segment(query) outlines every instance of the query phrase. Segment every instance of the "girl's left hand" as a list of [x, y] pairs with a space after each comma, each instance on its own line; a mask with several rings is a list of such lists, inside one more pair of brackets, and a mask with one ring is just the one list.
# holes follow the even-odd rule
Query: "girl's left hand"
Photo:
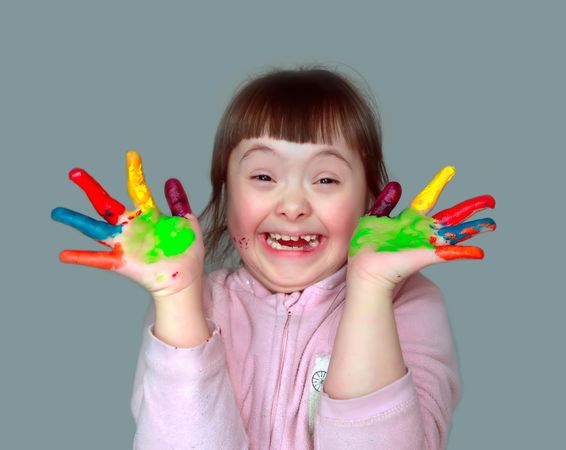
[[366, 216], [361, 217], [351, 241], [348, 263], [348, 277], [368, 282], [391, 291], [402, 280], [427, 266], [455, 259], [483, 259], [483, 252], [481, 248], [470, 246], [455, 246], [479, 233], [495, 230], [497, 224], [490, 218], [461, 223], [468, 217], [483, 209], [495, 207], [495, 201], [491, 195], [483, 195], [465, 201], [429, 217], [427, 215], [434, 206], [442, 190], [455, 173], [455, 168], [448, 166], [438, 172], [426, 187], [415, 197], [410, 206], [401, 212], [397, 217], [391, 218], [389, 214], [398, 202], [401, 194], [401, 186], [393, 181], [385, 187]]

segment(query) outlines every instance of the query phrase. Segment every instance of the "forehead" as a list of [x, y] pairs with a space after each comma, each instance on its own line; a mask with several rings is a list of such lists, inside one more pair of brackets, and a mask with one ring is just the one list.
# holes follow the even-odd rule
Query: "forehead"
[[307, 161], [312, 159], [331, 160], [344, 164], [351, 168], [358, 153], [349, 147], [342, 137], [336, 138], [331, 144], [323, 143], [298, 143], [266, 137], [258, 137], [260, 138], [243, 139], [234, 149], [230, 158], [239, 165], [249, 161], [253, 160], [262, 155], [272, 158], [283, 159], [302, 160]]

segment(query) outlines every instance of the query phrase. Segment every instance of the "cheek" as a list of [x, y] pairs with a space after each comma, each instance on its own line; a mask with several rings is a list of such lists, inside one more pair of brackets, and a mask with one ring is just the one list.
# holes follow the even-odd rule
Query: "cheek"
[[359, 221], [359, 218], [365, 213], [364, 197], [359, 197], [349, 196], [323, 208], [324, 220], [330, 233], [334, 234], [335, 238], [340, 238], [346, 241], [350, 240]]
[[333, 229], [331, 230], [337, 238], [349, 242], [351, 238], [358, 223], [359, 217], [352, 213], [349, 215], [344, 215], [339, 219], [334, 221]]
[[252, 240], [261, 221], [261, 212], [258, 208], [257, 202], [246, 200], [244, 196], [239, 195], [229, 196], [227, 211], [227, 225], [229, 234], [233, 244], [238, 251], [249, 249]]

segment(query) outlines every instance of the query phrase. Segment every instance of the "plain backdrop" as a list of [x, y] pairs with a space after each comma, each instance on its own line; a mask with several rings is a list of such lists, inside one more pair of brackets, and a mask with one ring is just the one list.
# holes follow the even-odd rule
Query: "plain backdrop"
[[431, 267], [424, 271], [445, 293], [462, 373], [464, 395], [454, 415], [449, 449], [556, 448], [563, 439], [565, 393], [564, 386], [564, 238], [565, 10], [558, 2], [400, 2], [395, 6], [378, 3], [284, 2], [272, 3], [120, 2], [2, 2], [0, 6], [0, 177], [2, 197], [2, 270], [0, 447], [4, 449], [130, 449], [135, 428], [129, 404], [143, 318], [151, 298], [142, 288], [112, 273], [58, 263], [57, 255], [62, 248], [95, 249], [99, 246], [76, 231], [50, 220], [50, 209], [60, 205], [91, 215], [93, 210], [83, 193], [66, 176], [72, 167], [84, 167], [111, 193], [126, 203], [125, 151], [133, 147], [141, 153], [148, 181], [159, 204], [166, 210], [162, 187], [168, 177], [179, 177], [187, 188], [194, 211], [201, 212], [210, 194], [208, 176], [213, 138], [220, 117], [236, 87], [253, 74], [272, 67], [294, 67], [301, 64], [324, 64], [344, 71], [366, 86], [377, 102], [382, 120], [385, 155], [391, 178], [403, 184], [403, 208], [441, 166], [452, 164], [459, 170], [438, 201], [439, 209], [486, 192], [497, 198], [497, 209], [484, 214], [497, 220], [498, 230], [474, 239], [487, 252], [484, 261], [460, 261]]

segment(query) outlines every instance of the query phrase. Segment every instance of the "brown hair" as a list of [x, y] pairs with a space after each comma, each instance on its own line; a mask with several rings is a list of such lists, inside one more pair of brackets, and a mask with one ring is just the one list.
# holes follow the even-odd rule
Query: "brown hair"
[[318, 66], [293, 69], [272, 69], [245, 82], [235, 93], [222, 116], [215, 137], [210, 174], [212, 186], [211, 198], [198, 219], [203, 225], [207, 264], [219, 267], [230, 257], [234, 249], [227, 232], [226, 215], [226, 185], [229, 155], [241, 140], [267, 135], [273, 138], [299, 143], [309, 142], [331, 144], [339, 132], [351, 148], [359, 152], [364, 165], [368, 189], [373, 197], [368, 209], [389, 179], [383, 160], [381, 129], [377, 107], [373, 107], [356, 86], [344, 74]]

